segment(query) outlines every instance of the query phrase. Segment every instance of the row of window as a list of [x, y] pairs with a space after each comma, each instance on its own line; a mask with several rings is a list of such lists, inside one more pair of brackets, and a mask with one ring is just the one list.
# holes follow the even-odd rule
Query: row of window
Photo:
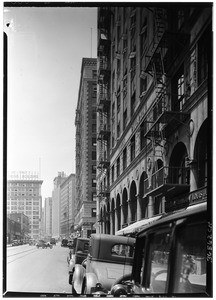
[[17, 199], [8, 199], [7, 201], [8, 205], [10, 203], [12, 205], [31, 205], [38, 206], [40, 203], [37, 201], [30, 201], [26, 200], [25, 202], [23, 201], [21, 201]]
[[[187, 100], [192, 93], [195, 86], [198, 87], [207, 77], [208, 72], [209, 56], [210, 51], [211, 47], [211, 29], [208, 28], [202, 36], [196, 46], [190, 57], [188, 57], [183, 65], [179, 69], [173, 79], [171, 83], [171, 87], [172, 92], [170, 93], [171, 97], [170, 101], [171, 101], [172, 110], [181, 111]], [[113, 103], [112, 116], [113, 120], [112, 125], [113, 125], [112, 140], [112, 146], [114, 146], [116, 142], [116, 138], [119, 138], [121, 134], [121, 126], [123, 126], [122, 129], [124, 130], [129, 120], [128, 115], [127, 101], [124, 100], [123, 117], [123, 125], [121, 125], [121, 119], [118, 115], [121, 110], [120, 91], [120, 87], [115, 98], [117, 109], [117, 120], [115, 120], [115, 102]], [[130, 108], [131, 116], [133, 115], [136, 107], [137, 95], [136, 97], [135, 83], [130, 85], [135, 88], [131, 92]], [[140, 78], [140, 96], [147, 90], [147, 75]], [[125, 99], [127, 92], [127, 76], [123, 75], [123, 99]], [[130, 60], [132, 66], [137, 64], [136, 59], [136, 55], [132, 55]], [[182, 12], [179, 12], [177, 20], [181, 20], [180, 24], [181, 26], [184, 19]], [[112, 78], [113, 84], [113, 91], [115, 91], [115, 71], [114, 69]], [[147, 19], [143, 17], [144, 21], [144, 28], [147, 28]], [[143, 50], [146, 49], [141, 41], [140, 46]], [[146, 30], [142, 30], [142, 35], [147, 35]], [[192, 82], [188, 82], [192, 79], [193, 81], [193, 87], [191, 86]], [[116, 125], [117, 130], [114, 130]], [[147, 39], [145, 36], [145, 43]], [[133, 78], [130, 79], [135, 82]], [[125, 63], [123, 59], [123, 64]]]

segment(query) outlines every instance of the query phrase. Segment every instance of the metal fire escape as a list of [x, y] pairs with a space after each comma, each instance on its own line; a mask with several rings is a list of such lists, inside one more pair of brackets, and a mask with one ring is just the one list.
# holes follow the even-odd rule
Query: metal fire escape
[[[177, 30], [173, 31], [168, 21], [168, 10], [163, 8], [154, 8], [153, 15], [155, 24], [155, 33], [152, 41], [148, 48], [142, 73], [146, 73], [152, 76], [155, 84], [155, 99], [146, 116], [146, 127], [145, 138], [150, 139], [152, 146], [152, 158], [153, 162], [160, 158], [163, 163], [165, 150], [164, 148], [165, 142], [168, 143], [168, 138], [180, 125], [185, 123], [189, 116], [188, 112], [184, 112], [183, 110], [174, 109], [172, 102], [172, 94], [168, 94], [167, 89], [167, 72], [170, 68], [176, 57], [176, 55], [180, 55], [187, 43], [188, 39], [188, 35]], [[152, 176], [150, 185], [148, 185], [148, 180], [144, 180], [144, 196], [153, 196], [170, 191], [174, 194], [188, 189], [188, 185], [181, 184], [176, 181], [176, 174], [179, 170], [171, 170], [171, 167], [165, 167], [160, 167]], [[176, 52], [174, 53], [172, 46], [174, 43], [178, 45]]]
[[107, 176], [108, 176], [110, 162], [109, 157], [110, 123], [109, 119], [110, 111], [110, 79], [111, 75], [110, 66], [110, 48], [111, 50], [110, 29], [111, 13], [110, 9], [105, 7], [99, 8], [98, 25], [98, 95], [97, 99], [98, 123], [97, 138], [99, 146], [98, 149], [99, 151], [97, 168], [101, 171], [98, 176], [100, 183], [98, 193], [100, 199], [109, 197], [109, 188]]

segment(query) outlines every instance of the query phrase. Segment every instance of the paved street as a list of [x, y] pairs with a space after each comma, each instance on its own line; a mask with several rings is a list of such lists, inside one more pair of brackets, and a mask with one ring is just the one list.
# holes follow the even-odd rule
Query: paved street
[[7, 291], [18, 292], [28, 292], [51, 293], [71, 293], [71, 287], [68, 282], [67, 256], [69, 249], [62, 247], [58, 244], [51, 249], [38, 249], [34, 246], [25, 245], [7, 248]]

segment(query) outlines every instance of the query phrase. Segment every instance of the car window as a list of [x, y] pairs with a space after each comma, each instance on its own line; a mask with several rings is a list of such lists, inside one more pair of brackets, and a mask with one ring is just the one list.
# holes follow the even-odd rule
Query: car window
[[129, 257], [133, 257], [133, 250], [134, 250], [132, 246], [123, 244], [117, 244], [113, 246], [111, 250], [112, 255], [115, 255]]
[[151, 258], [150, 265], [151, 274], [150, 277], [150, 289], [151, 287], [153, 293], [165, 293], [167, 277], [168, 265], [168, 261], [170, 250], [171, 243], [170, 232], [165, 232], [158, 234], [154, 234], [151, 239], [149, 257]]
[[175, 284], [174, 292], [179, 293], [204, 293], [206, 290], [206, 235], [207, 231], [206, 224], [198, 224], [188, 225], [181, 229], [178, 234], [179, 252], [178, 258], [180, 274], [176, 279]]

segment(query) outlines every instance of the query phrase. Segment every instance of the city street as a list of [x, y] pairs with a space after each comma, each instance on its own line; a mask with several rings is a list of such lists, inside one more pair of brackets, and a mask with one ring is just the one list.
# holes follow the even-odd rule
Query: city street
[[54, 293], [64, 293], [69, 294], [71, 291], [71, 287], [68, 283], [68, 279], [67, 256], [69, 249], [60, 246], [60, 244], [58, 244], [51, 249], [38, 249], [34, 246], [25, 245], [12, 247], [7, 247], [7, 292], [19, 292]]

